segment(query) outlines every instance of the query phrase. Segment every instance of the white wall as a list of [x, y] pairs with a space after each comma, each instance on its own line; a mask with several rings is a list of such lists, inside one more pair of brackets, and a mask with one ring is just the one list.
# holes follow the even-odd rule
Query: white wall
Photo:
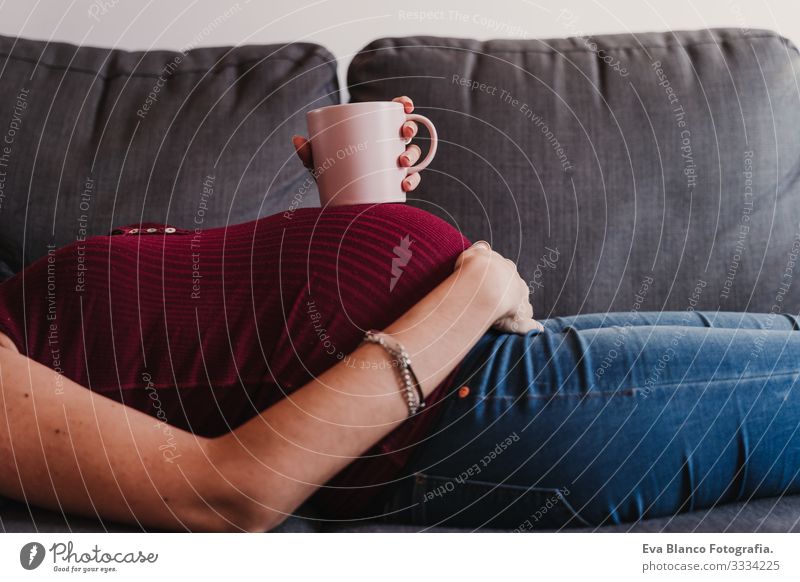
[[[353, 53], [375, 37], [420, 34], [479, 38], [516, 37], [547, 38], [583, 34], [728, 26], [775, 29], [800, 45], [800, 4], [795, 0], [432, 0], [372, 0], [368, 1], [316, 0], [272, 1], [236, 0], [0, 0], [0, 34], [130, 49], [166, 48], [179, 49], [196, 46], [262, 43], [307, 40], [325, 45], [340, 59], [342, 76]], [[562, 13], [565, 8], [573, 14], [568, 20]]]

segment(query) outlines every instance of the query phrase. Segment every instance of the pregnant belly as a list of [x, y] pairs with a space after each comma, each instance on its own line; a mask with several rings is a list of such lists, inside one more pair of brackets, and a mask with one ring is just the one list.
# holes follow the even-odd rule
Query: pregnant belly
[[360, 343], [365, 329], [389, 325], [450, 273], [457, 256], [469, 243], [458, 231], [428, 213], [401, 204], [299, 210], [229, 227], [149, 236], [126, 233], [92, 238], [60, 248], [0, 285], [0, 327], [26, 356], [62, 373], [74, 382], [178, 426], [203, 435], [217, 435], [246, 420], [340, 361]]

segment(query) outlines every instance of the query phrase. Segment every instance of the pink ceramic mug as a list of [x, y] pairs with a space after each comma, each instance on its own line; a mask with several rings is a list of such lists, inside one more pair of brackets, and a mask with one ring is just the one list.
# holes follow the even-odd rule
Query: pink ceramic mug
[[[401, 103], [380, 101], [327, 106], [307, 112], [307, 119], [314, 163], [313, 173], [316, 178], [322, 206], [370, 203], [405, 202], [407, 197], [401, 185], [406, 176], [420, 171], [429, 165], [435, 155], [437, 147], [437, 132], [430, 120], [418, 114], [406, 114]], [[405, 121], [416, 121], [428, 129], [431, 141], [428, 153], [418, 164], [410, 167], [399, 166], [399, 158], [409, 142], [400, 134]]]

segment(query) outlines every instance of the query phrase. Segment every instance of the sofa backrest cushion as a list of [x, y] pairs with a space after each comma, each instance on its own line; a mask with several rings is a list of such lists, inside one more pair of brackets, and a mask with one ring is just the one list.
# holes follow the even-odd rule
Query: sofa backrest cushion
[[469, 238], [490, 240], [498, 250], [517, 261], [531, 288], [538, 316], [592, 312], [699, 308], [754, 311], [800, 311], [800, 281], [787, 289], [800, 241], [800, 104], [798, 51], [789, 41], [769, 31], [728, 29], [537, 40], [475, 40], [431, 37], [387, 38], [372, 42], [354, 58], [347, 75], [352, 101], [382, 100], [406, 93], [438, 126], [440, 149], [413, 202], [455, 223]]
[[305, 111], [339, 102], [335, 58], [321, 46], [306, 43], [167, 51], [131, 52], [0, 37], [0, 252], [1, 273], [13, 272], [46, 253], [49, 244], [60, 246], [84, 236], [108, 233], [114, 226], [143, 222], [163, 222], [186, 228], [205, 228], [245, 221], [297, 206], [318, 204], [313, 181], [295, 158], [290, 135], [305, 132]]

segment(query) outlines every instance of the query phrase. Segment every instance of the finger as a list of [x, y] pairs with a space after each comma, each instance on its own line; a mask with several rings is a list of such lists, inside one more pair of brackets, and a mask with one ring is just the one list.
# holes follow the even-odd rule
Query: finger
[[513, 317], [504, 317], [495, 322], [492, 327], [497, 330], [502, 332], [509, 333], [516, 333], [516, 328], [515, 321]]
[[531, 332], [543, 332], [544, 328], [541, 323], [533, 319], [523, 319], [515, 322], [516, 331], [512, 332], [523, 335]]
[[412, 191], [419, 185], [420, 181], [420, 175], [418, 172], [408, 176], [403, 180], [402, 184], [402, 188], [404, 192], [408, 192]]
[[530, 302], [525, 295], [516, 309], [515, 316], [519, 319], [528, 319], [533, 317], [533, 310], [532, 306]]
[[313, 170], [313, 160], [310, 141], [302, 136], [296, 135], [292, 137], [292, 141], [298, 156], [306, 167]]
[[521, 292], [527, 303], [530, 305], [530, 300], [531, 290], [527, 282], [519, 276], [520, 286]]
[[413, 101], [409, 97], [405, 96], [401, 96], [393, 99], [392, 101], [400, 103], [404, 105], [404, 109], [406, 114], [413, 112], [414, 108]]
[[542, 324], [535, 320], [531, 319], [518, 319], [511, 317], [506, 317], [497, 321], [492, 327], [497, 330], [503, 332], [524, 335], [530, 332], [541, 332], [545, 330]]
[[406, 121], [401, 128], [401, 132], [404, 139], [409, 140], [413, 138], [417, 134], [418, 130], [418, 126], [416, 122], [410, 121]]
[[421, 154], [421, 149], [417, 145], [413, 144], [406, 148], [405, 152], [400, 156], [399, 161], [401, 166], [405, 167], [409, 167], [416, 163], [419, 159]]

